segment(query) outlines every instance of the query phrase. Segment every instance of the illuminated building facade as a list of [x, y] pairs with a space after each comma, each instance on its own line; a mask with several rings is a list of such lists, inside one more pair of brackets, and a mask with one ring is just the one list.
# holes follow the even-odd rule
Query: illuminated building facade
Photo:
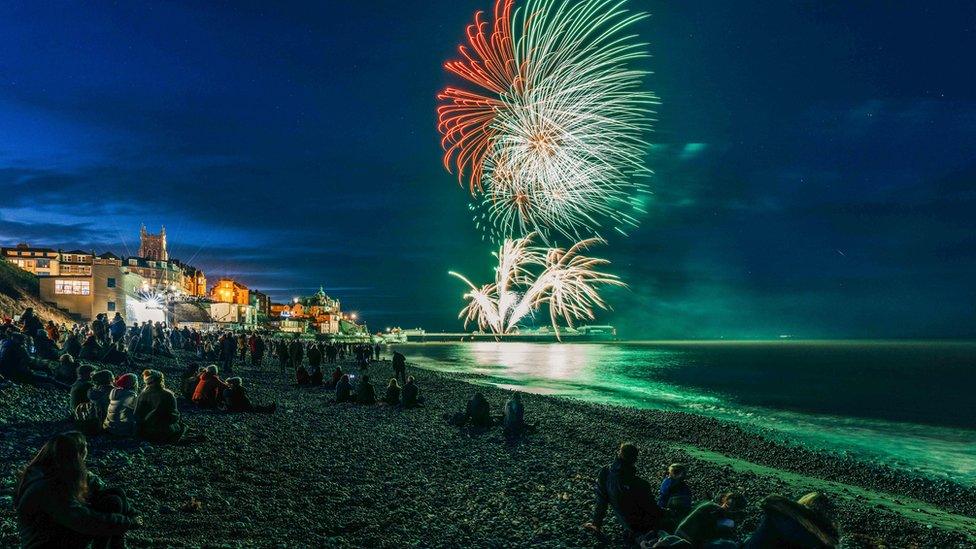
[[211, 289], [210, 296], [213, 301], [220, 303], [232, 303], [246, 306], [250, 304], [248, 288], [242, 284], [230, 278], [220, 278]]
[[[75, 251], [64, 254], [65, 258], [72, 255], [71, 262], [62, 265], [61, 272], [57, 275], [39, 277], [39, 291], [40, 299], [79, 316], [82, 320], [90, 320], [102, 312], [112, 318], [116, 312], [126, 315], [126, 298], [121, 259], [109, 252], [96, 257], [84, 252]], [[64, 269], [65, 265], [73, 266], [71, 270]]]
[[40, 276], [48, 276], [60, 274], [60, 252], [51, 248], [33, 248], [24, 242], [14, 247], [5, 247], [0, 249], [3, 259], [30, 273]]

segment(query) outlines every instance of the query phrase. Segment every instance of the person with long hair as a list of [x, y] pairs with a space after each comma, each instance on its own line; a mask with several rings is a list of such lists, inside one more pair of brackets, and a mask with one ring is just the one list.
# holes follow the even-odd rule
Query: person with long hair
[[118, 488], [108, 488], [86, 468], [87, 442], [83, 434], [73, 431], [59, 434], [48, 440], [20, 475], [14, 499], [22, 548], [70, 548], [111, 548], [124, 547], [124, 535], [128, 530], [142, 526], [143, 521], [128, 504], [124, 491]]
[[187, 431], [186, 425], [182, 424], [175, 394], [166, 387], [164, 374], [158, 370], [147, 369], [142, 372], [144, 388], [137, 398], [134, 413], [137, 429], [137, 436], [150, 441], [168, 443], [179, 443]]

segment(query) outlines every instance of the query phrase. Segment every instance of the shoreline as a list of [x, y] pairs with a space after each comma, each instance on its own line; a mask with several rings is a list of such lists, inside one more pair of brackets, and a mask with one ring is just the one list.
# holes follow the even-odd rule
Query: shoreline
[[[758, 502], [771, 492], [793, 497], [817, 489], [834, 497], [848, 546], [909, 545], [960, 547], [975, 543], [976, 489], [773, 441], [729, 423], [691, 414], [595, 404], [562, 397], [525, 393], [526, 420], [537, 424], [537, 432], [516, 445], [506, 444], [498, 429], [474, 438], [441, 421], [441, 414], [460, 410], [475, 389], [484, 393], [496, 414], [509, 391], [460, 380], [458, 375], [428, 370], [409, 364], [407, 373], [415, 375], [428, 404], [417, 410], [400, 411], [383, 406], [332, 405], [330, 391], [292, 388], [276, 373], [238, 369], [255, 403], [278, 400], [280, 410], [272, 416], [202, 412], [180, 402], [186, 423], [209, 439], [189, 446], [158, 446], [130, 440], [92, 439], [91, 467], [107, 480], [124, 486], [146, 518], [147, 527], [129, 534], [131, 546], [275, 546], [519, 545], [593, 547], [597, 542], [579, 529], [592, 510], [591, 484], [598, 468], [610, 460], [617, 443], [629, 439], [641, 448], [639, 472], [655, 486], [668, 463], [681, 460], [691, 466], [690, 483], [698, 500], [727, 489], [739, 489], [748, 496], [749, 508], [741, 533], [750, 533], [758, 521]], [[13, 474], [50, 434], [70, 427], [64, 417], [66, 395], [54, 390], [19, 387], [4, 391], [0, 403], [0, 475], [0, 545], [15, 543], [16, 528], [9, 502]], [[172, 379], [190, 357], [178, 361], [158, 360], [138, 365], [161, 369]], [[391, 370], [386, 361], [369, 368], [379, 393]], [[194, 514], [180, 510], [191, 495], [204, 503], [203, 510]], [[615, 539], [620, 529], [612, 519], [607, 532]]]

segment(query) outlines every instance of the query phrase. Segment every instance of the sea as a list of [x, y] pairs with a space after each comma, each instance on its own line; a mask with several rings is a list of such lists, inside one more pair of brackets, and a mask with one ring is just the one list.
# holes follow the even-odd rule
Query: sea
[[580, 343], [468, 342], [450, 343], [411, 343], [395, 346], [414, 364], [432, 370], [457, 373], [475, 383], [484, 383], [503, 388], [629, 407], [684, 411], [732, 422], [773, 439], [877, 462], [917, 474], [948, 479], [967, 485], [976, 485], [976, 342], [934, 341], [777, 341], [696, 341]]

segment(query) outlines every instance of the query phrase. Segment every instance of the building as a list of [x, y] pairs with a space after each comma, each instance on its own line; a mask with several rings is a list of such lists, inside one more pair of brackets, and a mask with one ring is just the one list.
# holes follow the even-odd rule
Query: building
[[249, 294], [248, 288], [242, 284], [230, 278], [220, 278], [211, 290], [210, 296], [213, 301], [220, 303], [232, 303], [245, 306], [250, 305]]
[[148, 286], [157, 292], [182, 292], [184, 287], [184, 278], [183, 269], [174, 262], [149, 259], [142, 257], [128, 257], [123, 263], [127, 271], [137, 274], [143, 278]]
[[169, 262], [176, 265], [182, 272], [182, 277], [183, 281], [182, 286], [183, 291], [187, 296], [202, 297], [207, 297], [207, 280], [205, 274], [200, 270], [195, 267], [186, 264], [178, 260], [174, 259]]
[[140, 232], [140, 241], [139, 256], [148, 260], [159, 261], [165, 262], [169, 260], [167, 248], [166, 231], [163, 225], [159, 234], [152, 234], [148, 232], [146, 226], [142, 224]]
[[326, 334], [338, 334], [342, 328], [340, 321], [345, 320], [351, 320], [342, 314], [339, 300], [331, 298], [324, 292], [324, 288], [320, 287], [319, 291], [311, 297], [297, 298], [290, 304], [274, 304], [270, 306], [271, 316], [279, 318], [282, 322], [303, 320], [308, 321], [314, 325], [315, 331]]
[[[85, 320], [90, 320], [103, 312], [111, 318], [117, 312], [126, 314], [126, 298], [121, 259], [110, 252], [97, 257], [83, 252], [74, 251], [63, 254], [65, 258], [71, 257], [70, 261], [62, 264], [61, 275], [39, 277], [39, 293], [41, 301], [53, 304], [74, 314]], [[68, 265], [72, 266], [70, 270], [64, 269]]]
[[40, 276], [55, 276], [60, 274], [60, 252], [50, 248], [33, 248], [24, 242], [14, 247], [5, 247], [0, 249], [3, 259], [30, 273]]
[[255, 307], [256, 311], [260, 318], [266, 319], [269, 315], [271, 310], [271, 303], [270, 298], [266, 293], [251, 289], [249, 291], [249, 301], [251, 305]]

